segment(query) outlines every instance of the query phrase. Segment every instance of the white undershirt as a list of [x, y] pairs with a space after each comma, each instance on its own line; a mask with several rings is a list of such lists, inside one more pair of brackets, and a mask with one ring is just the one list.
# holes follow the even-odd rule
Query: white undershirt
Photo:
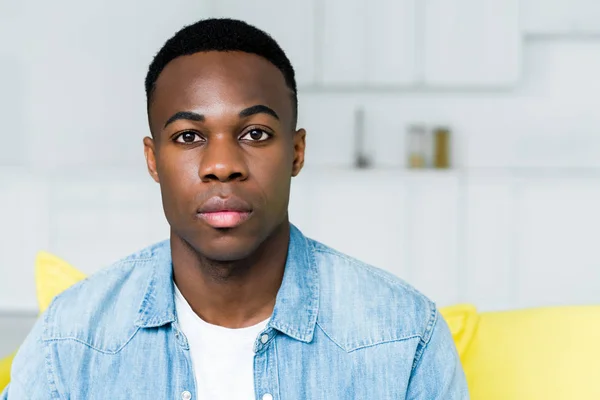
[[175, 302], [179, 325], [188, 342], [196, 381], [197, 394], [196, 399], [227, 400], [248, 400], [255, 399], [254, 382], [254, 344], [259, 334], [266, 327], [268, 320], [247, 328], [232, 329], [210, 324], [202, 320], [192, 309], [179, 290], [175, 286]]

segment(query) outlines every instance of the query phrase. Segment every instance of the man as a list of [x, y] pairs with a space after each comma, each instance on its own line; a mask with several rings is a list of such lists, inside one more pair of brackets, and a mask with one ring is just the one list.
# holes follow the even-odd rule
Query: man
[[2, 399], [388, 399], [468, 399], [465, 380], [449, 331], [433, 303], [396, 277], [351, 258], [306, 237], [287, 220], [291, 178], [299, 174], [304, 164], [306, 131], [296, 129], [297, 103], [294, 71], [283, 51], [269, 35], [240, 21], [212, 18], [184, 28], [166, 43], [150, 65], [146, 85], [150, 137], [143, 139], [149, 175], [160, 184], [165, 215], [171, 227], [170, 240], [148, 247], [85, 280], [58, 296], [27, 338], [14, 363], [11, 382]]

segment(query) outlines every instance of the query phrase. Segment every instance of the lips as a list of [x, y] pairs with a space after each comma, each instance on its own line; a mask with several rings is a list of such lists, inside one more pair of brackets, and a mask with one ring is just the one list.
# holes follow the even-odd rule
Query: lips
[[212, 197], [201, 206], [197, 211], [198, 217], [214, 228], [232, 228], [238, 226], [248, 219], [252, 212], [251, 206], [243, 200], [237, 197], [229, 197], [225, 198], [217, 197]]

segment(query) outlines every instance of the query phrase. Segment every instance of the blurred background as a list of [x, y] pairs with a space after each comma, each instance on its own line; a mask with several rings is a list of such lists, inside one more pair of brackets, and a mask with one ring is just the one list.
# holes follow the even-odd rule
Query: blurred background
[[0, 0], [0, 356], [18, 346], [37, 315], [33, 269], [36, 252], [48, 250], [89, 274], [149, 244], [169, 237], [157, 185], [147, 176], [141, 142], [147, 133], [143, 80], [152, 57], [174, 32], [199, 19], [215, 16], [239, 17], [271, 33], [287, 52], [296, 69], [299, 88], [299, 125], [308, 131], [306, 169], [294, 180], [290, 212], [292, 221], [309, 236], [399, 276], [443, 306], [463, 302], [474, 303], [481, 311], [555, 305], [600, 303], [600, 77], [600, 2], [593, 0], [172, 0], [125, 0], [82, 1]]

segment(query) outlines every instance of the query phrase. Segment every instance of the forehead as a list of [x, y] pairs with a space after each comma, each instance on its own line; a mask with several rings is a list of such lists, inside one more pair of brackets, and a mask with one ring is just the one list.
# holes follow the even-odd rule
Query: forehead
[[202, 52], [176, 58], [165, 67], [157, 79], [150, 107], [151, 125], [163, 123], [173, 114], [180, 111], [198, 111], [210, 118], [210, 114], [228, 111], [236, 112], [249, 106], [260, 104], [273, 108], [283, 120], [290, 122], [293, 114], [290, 90], [287, 86], [281, 71], [267, 60], [257, 55], [241, 52]]

